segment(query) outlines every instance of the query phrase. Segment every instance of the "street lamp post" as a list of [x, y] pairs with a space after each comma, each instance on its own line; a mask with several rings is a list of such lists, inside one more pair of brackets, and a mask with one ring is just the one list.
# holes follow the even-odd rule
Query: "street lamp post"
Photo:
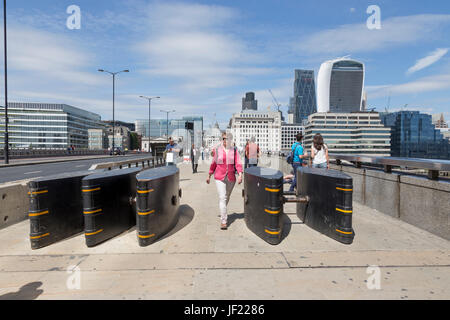
[[175, 112], [175, 110], [168, 111], [162, 110], [159, 111], [167, 113], [166, 114], [166, 131], [167, 143], [168, 141], [168, 114], [172, 112]]
[[149, 104], [149, 135], [148, 134], [149, 142], [149, 149], [150, 151], [150, 147], [151, 131], [151, 112], [150, 114], [151, 106], [151, 100], [154, 99], [160, 99], [160, 97], [150, 97], [142, 96], [141, 94], [140, 98], [143, 98], [148, 100]]
[[105, 72], [111, 74], [113, 77], [113, 123], [112, 142], [112, 154], [114, 157], [114, 152], [115, 144], [114, 140], [115, 136], [115, 78], [116, 74], [118, 74], [122, 72], [127, 72], [128, 74], [129, 70], [128, 69], [117, 72], [112, 72], [102, 69], [98, 69], [99, 72]]
[[9, 121], [8, 116], [8, 106], [7, 83], [7, 31], [6, 8], [6, 0], [3, 1], [4, 6], [3, 10], [4, 16], [4, 74], [5, 96], [5, 107], [4, 111], [5, 121], [4, 147], [4, 154], [5, 164], [9, 164], [9, 147], [8, 124]]

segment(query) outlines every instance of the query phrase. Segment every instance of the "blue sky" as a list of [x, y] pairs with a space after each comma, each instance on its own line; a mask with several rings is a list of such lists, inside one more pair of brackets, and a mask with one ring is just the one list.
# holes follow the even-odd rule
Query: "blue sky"
[[[208, 126], [216, 118], [223, 129], [233, 113], [241, 110], [241, 99], [247, 91], [255, 91], [259, 109], [264, 110], [273, 105], [268, 89], [272, 90], [285, 112], [293, 89], [294, 68], [315, 69], [316, 77], [321, 63], [327, 60], [347, 55], [365, 63], [369, 106], [384, 112], [390, 98], [390, 111], [400, 110], [405, 104], [409, 110], [419, 110], [432, 114], [442, 112], [450, 121], [450, 1], [404, 1], [400, 0], [370, 1], [359, 0], [327, 1], [248, 1], [156, 1], [134, 0], [123, 1], [49, 0], [8, 0], [9, 101], [49, 102], [66, 103], [98, 113], [105, 119], [112, 119], [112, 81], [110, 76], [97, 72], [100, 67], [112, 71], [130, 69], [130, 74], [118, 74], [116, 90], [116, 119], [131, 122], [138, 118], [147, 118], [149, 104], [138, 95], [162, 96], [152, 103], [152, 118], [163, 118], [161, 109], [176, 110], [174, 117], [193, 115], [203, 115]], [[366, 12], [368, 5], [379, 5], [381, 12], [381, 30], [369, 30], [365, 24], [370, 15]], [[69, 14], [65, 11], [72, 4], [81, 8], [81, 30], [70, 30], [65, 26]]]

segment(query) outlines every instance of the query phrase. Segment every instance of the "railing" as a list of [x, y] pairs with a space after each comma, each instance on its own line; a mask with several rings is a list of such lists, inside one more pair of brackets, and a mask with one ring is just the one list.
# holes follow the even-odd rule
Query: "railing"
[[392, 168], [394, 167], [409, 168], [426, 170], [428, 171], [427, 178], [434, 180], [438, 179], [440, 171], [450, 172], [450, 160], [428, 159], [407, 158], [389, 157], [382, 157], [355, 155], [329, 154], [329, 158], [336, 160], [336, 164], [340, 165], [342, 160], [348, 161], [354, 163], [356, 167], [361, 168], [362, 164], [368, 164], [383, 167], [386, 173], [392, 173]]
[[[96, 150], [80, 149], [76, 150], [58, 149], [18, 149], [14, 148], [9, 150], [9, 155], [10, 159], [34, 158], [47, 157], [77, 156], [90, 155], [108, 155], [112, 152], [108, 150]], [[127, 151], [126, 154], [138, 154], [141, 152], [133, 151]], [[4, 155], [4, 151], [2, 148], [0, 151], [0, 159], [3, 159]]]
[[117, 168], [122, 169], [124, 166], [130, 168], [134, 165], [138, 167], [140, 163], [144, 169], [146, 162], [148, 167], [159, 167], [165, 165], [164, 158], [160, 157], [154, 157], [150, 156], [150, 157], [139, 158], [130, 160], [119, 161], [115, 162], [108, 162], [97, 164], [92, 165], [90, 169], [91, 170], [102, 169], [106, 169], [111, 170], [115, 168]]

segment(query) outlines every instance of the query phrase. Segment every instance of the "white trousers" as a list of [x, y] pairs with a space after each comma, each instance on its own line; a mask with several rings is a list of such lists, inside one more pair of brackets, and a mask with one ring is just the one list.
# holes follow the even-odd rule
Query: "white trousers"
[[231, 194], [235, 184], [235, 181], [231, 182], [229, 181], [227, 177], [225, 177], [224, 180], [214, 180], [216, 181], [216, 185], [219, 197], [219, 206], [221, 218], [221, 223], [226, 225], [227, 221], [227, 205], [229, 201]]

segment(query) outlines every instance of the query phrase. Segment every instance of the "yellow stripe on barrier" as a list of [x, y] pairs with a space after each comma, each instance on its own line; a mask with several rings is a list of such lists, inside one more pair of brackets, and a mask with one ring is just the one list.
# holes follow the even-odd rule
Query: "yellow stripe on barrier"
[[336, 187], [337, 190], [346, 191], [353, 191], [353, 189], [347, 189]]
[[142, 212], [138, 212], [138, 215], [148, 215], [155, 212], [155, 210], [150, 210], [152, 211]]
[[265, 212], [272, 214], [277, 214], [281, 212], [281, 210], [275, 211], [273, 211], [266, 209], [265, 208]]
[[42, 190], [44, 191], [40, 191], [28, 192], [29, 195], [34, 195], [48, 193], [48, 190]]
[[51, 235], [49, 234], [51, 233], [47, 233], [39, 236], [30, 236], [30, 239], [37, 239]]
[[353, 234], [353, 232], [345, 232], [338, 229], [335, 230], [343, 234]]
[[145, 238], [143, 239], [148, 238], [155, 236], [155, 234], [150, 234], [152, 235], [138, 235], [139, 238]]
[[102, 209], [96, 209], [98, 210], [89, 211], [85, 211], [82, 213], [87, 214], [92, 214], [97, 213], [102, 211]]
[[352, 210], [344, 210], [337, 208], [336, 209], [336, 210], [344, 213], [352, 213]]
[[275, 189], [267, 188], [266, 186], [265, 190], [271, 192], [278, 192], [281, 190], [279, 189]]
[[138, 190], [137, 192], [141, 194], [149, 193], [154, 191], [154, 189], [150, 189], [148, 190]]
[[48, 210], [44, 211], [35, 213], [29, 213], [29, 217], [39, 216], [42, 215], [47, 214], [50, 212]]
[[89, 236], [97, 234], [103, 231], [103, 229], [101, 229], [95, 232], [89, 233], [85, 233], [86, 236]]
[[102, 190], [101, 189], [99, 186], [98, 188], [90, 189], [83, 189], [82, 192], [90, 192]]
[[265, 228], [265, 232], [269, 234], [276, 235], [280, 233], [281, 231], [282, 230], [278, 231], [273, 232], [275, 231], [270, 231], [266, 229]]

